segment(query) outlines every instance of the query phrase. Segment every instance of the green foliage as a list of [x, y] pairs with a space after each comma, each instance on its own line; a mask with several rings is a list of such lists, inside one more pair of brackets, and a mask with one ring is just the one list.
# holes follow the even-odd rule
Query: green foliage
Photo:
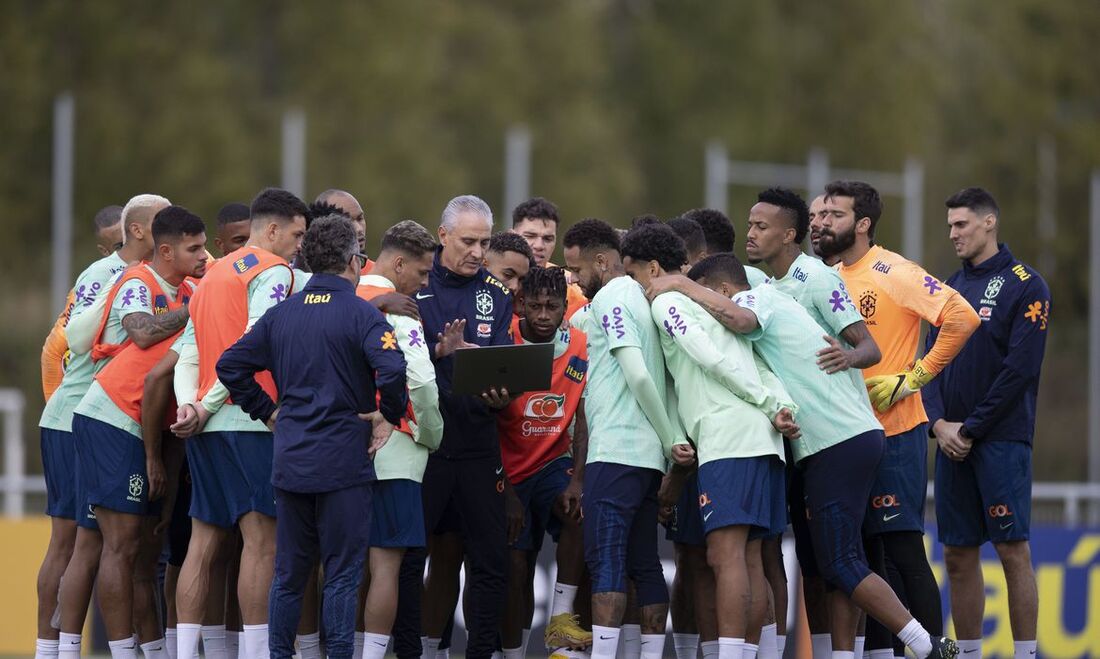
[[[1083, 380], [1074, 366], [1081, 348], [1086, 292], [1083, 238], [1087, 231], [1087, 176], [1100, 150], [1100, 65], [1092, 45], [1100, 28], [1100, 4], [1087, 0], [926, 0], [742, 1], [592, 0], [441, 3], [391, 0], [301, 3], [273, 1], [130, 3], [11, 0], [0, 5], [0, 193], [8, 239], [0, 248], [7, 281], [22, 283], [0, 301], [2, 386], [20, 386], [30, 394], [28, 429], [37, 421], [37, 349], [55, 313], [48, 303], [51, 106], [56, 93], [71, 89], [77, 102], [75, 273], [95, 257], [90, 220], [97, 209], [143, 191], [162, 194], [209, 219], [227, 201], [244, 201], [280, 177], [280, 119], [285, 108], [299, 107], [308, 114], [307, 185], [311, 195], [331, 186], [349, 189], [361, 200], [368, 218], [369, 245], [397, 219], [416, 218], [431, 227], [448, 197], [469, 191], [485, 197], [503, 219], [503, 136], [510, 124], [526, 123], [533, 134], [532, 192], [557, 201], [567, 222], [594, 215], [621, 225], [643, 211], [669, 216], [702, 203], [704, 143], [721, 138], [735, 158], [799, 163], [812, 146], [826, 149], [834, 166], [898, 170], [909, 155], [926, 162], [926, 267], [944, 276], [957, 266], [945, 240], [941, 200], [959, 188], [976, 184], [991, 188], [1004, 209], [1003, 235], [1023, 259], [1036, 262], [1036, 142], [1045, 135], [1055, 140], [1059, 166], [1057, 271], [1045, 273], [1057, 301], [1049, 377]], [[1059, 397], [1058, 418], [1083, 428], [1085, 401]], [[881, 238], [896, 247], [900, 200], [888, 199]], [[732, 189], [730, 207], [739, 230], [753, 190]], [[1065, 461], [1039, 476], [1081, 477], [1081, 461]]]

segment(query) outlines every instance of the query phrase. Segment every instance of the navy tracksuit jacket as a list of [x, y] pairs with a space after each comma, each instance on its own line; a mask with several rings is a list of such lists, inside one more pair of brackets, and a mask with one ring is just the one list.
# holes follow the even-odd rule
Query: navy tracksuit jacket
[[[996, 255], [974, 268], [967, 263], [945, 282], [957, 291], [977, 310], [981, 323], [962, 350], [936, 378], [922, 389], [922, 397], [931, 426], [939, 419], [963, 423], [966, 434], [978, 441], [1012, 441], [1031, 444], [1034, 432], [1038, 384], [1050, 319], [1051, 296], [1045, 282], [1036, 271], [1014, 258], [1007, 246], [1001, 245]], [[938, 331], [934, 326], [927, 337], [926, 352], [935, 341]]]

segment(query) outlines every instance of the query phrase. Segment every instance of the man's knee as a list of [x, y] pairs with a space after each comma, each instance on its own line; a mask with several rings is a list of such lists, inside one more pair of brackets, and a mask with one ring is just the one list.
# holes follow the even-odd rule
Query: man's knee
[[999, 557], [1002, 564], [1007, 570], [1015, 568], [1018, 569], [1026, 567], [1031, 569], [1031, 556], [1029, 542], [1025, 540], [1007, 542], [995, 543], [994, 547]]
[[867, 564], [850, 555], [841, 555], [828, 560], [819, 560], [818, 568], [823, 579], [830, 585], [850, 596], [861, 581], [871, 573]]
[[944, 546], [944, 559], [949, 578], [954, 579], [972, 576], [980, 563], [980, 547], [954, 546]]

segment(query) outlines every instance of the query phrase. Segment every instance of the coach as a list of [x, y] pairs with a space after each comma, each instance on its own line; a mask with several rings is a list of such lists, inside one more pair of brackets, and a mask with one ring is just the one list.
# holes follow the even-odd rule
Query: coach
[[[961, 653], [980, 658], [985, 595], [979, 553], [982, 543], [992, 541], [1004, 569], [1016, 657], [1036, 655], [1037, 589], [1028, 545], [1032, 477], [1031, 462], [1038, 384], [1047, 335], [1051, 302], [1048, 287], [1038, 273], [1015, 258], [1005, 245], [998, 243], [998, 207], [992, 195], [980, 188], [967, 188], [946, 200], [950, 239], [964, 266], [946, 281], [977, 310], [982, 323], [953, 362], [925, 390], [924, 404], [938, 445], [935, 469], [935, 499], [939, 538], [944, 545], [951, 597], [951, 610]], [[932, 328], [927, 344], [934, 343], [938, 329]]]
[[[460, 511], [460, 525], [465, 553], [468, 644], [466, 657], [489, 659], [497, 644], [499, 624], [505, 597], [508, 558], [503, 491], [503, 475], [496, 416], [489, 403], [478, 397], [452, 393], [453, 349], [465, 346], [509, 345], [513, 303], [508, 289], [482, 266], [494, 223], [489, 205], [476, 196], [466, 195], [453, 198], [444, 208], [438, 233], [441, 246], [435, 257], [428, 286], [416, 294], [428, 346], [435, 366], [444, 430], [440, 447], [429, 457], [423, 479], [423, 500], [426, 529], [431, 533], [449, 508]], [[402, 605], [402, 618], [395, 627], [395, 648], [399, 657], [420, 656], [418, 635], [409, 628], [419, 624], [419, 615]], [[408, 556], [402, 571], [401, 598], [416, 598], [422, 583], [424, 553]], [[494, 400], [497, 409], [507, 406], [508, 400]], [[410, 584], [410, 575], [416, 575], [417, 582]]]
[[[375, 475], [371, 457], [382, 445], [405, 411], [407, 400], [404, 358], [383, 315], [369, 303], [357, 297], [355, 289], [366, 257], [359, 253], [355, 228], [348, 218], [331, 214], [313, 222], [303, 241], [302, 252], [314, 275], [304, 290], [269, 310], [247, 333], [224, 353], [217, 365], [217, 375], [243, 410], [274, 428], [273, 482], [276, 489], [277, 531], [275, 569], [269, 608], [270, 657], [288, 659], [294, 654], [295, 632], [300, 618], [303, 593], [312, 568], [320, 557], [324, 568], [324, 620], [329, 658], [352, 658], [358, 588], [361, 581], [370, 525], [371, 487]], [[270, 370], [281, 397], [278, 405], [255, 380], [256, 372]]]

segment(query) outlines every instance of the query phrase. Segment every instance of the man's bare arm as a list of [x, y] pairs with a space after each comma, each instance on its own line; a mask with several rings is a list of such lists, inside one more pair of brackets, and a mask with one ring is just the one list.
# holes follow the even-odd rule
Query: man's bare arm
[[663, 292], [676, 291], [688, 297], [701, 306], [726, 328], [740, 334], [747, 334], [756, 330], [759, 324], [755, 313], [738, 305], [720, 293], [707, 288], [683, 275], [671, 274], [652, 279], [646, 294], [650, 300]]
[[122, 325], [128, 336], [133, 343], [144, 349], [149, 347], [173, 335], [184, 328], [189, 317], [189, 310], [186, 305], [178, 309], [163, 314], [155, 315], [143, 312], [132, 313], [122, 318]]

